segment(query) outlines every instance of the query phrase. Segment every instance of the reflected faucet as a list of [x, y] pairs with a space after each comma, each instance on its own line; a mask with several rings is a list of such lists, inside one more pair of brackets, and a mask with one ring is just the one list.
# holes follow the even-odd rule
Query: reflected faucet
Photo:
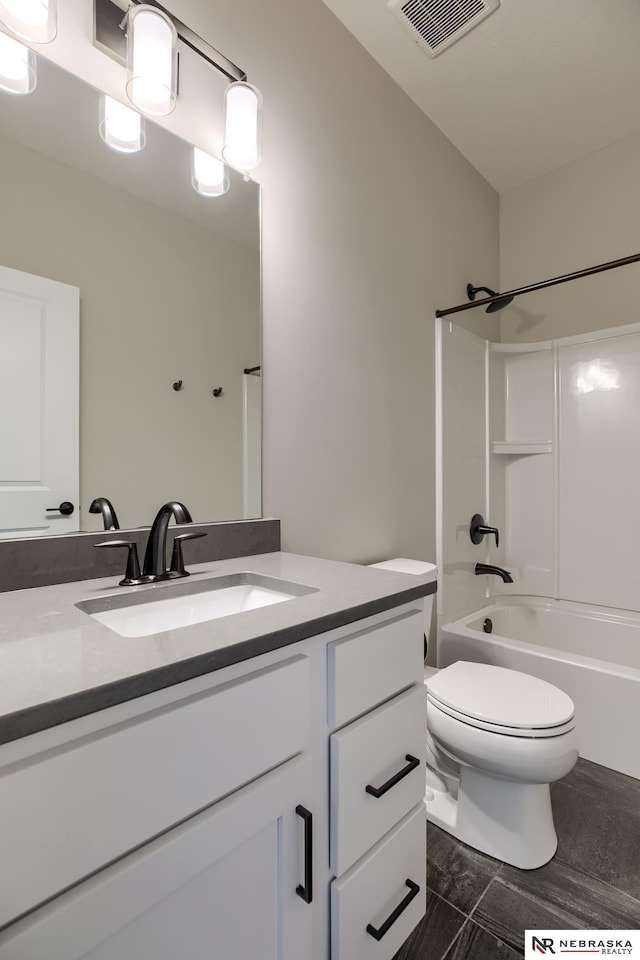
[[154, 520], [150, 531], [145, 554], [142, 576], [147, 582], [160, 579], [166, 579], [167, 575], [166, 564], [166, 548], [168, 527], [171, 517], [175, 517], [177, 523], [192, 523], [192, 518], [187, 508], [181, 502], [168, 502], [161, 507]]
[[502, 568], [493, 565], [482, 563], [476, 563], [474, 569], [475, 575], [490, 574], [496, 575], [502, 578], [503, 582], [508, 583], [513, 583], [513, 579], [510, 573]]
[[102, 514], [104, 527], [105, 530], [116, 530], [120, 528], [116, 513], [111, 501], [103, 497], [98, 497], [93, 500], [89, 508], [90, 514]]

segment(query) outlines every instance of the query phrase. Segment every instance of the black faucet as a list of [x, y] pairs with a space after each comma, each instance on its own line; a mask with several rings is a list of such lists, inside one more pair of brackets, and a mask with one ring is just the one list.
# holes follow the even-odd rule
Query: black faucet
[[192, 518], [187, 508], [181, 502], [168, 502], [161, 507], [154, 520], [150, 531], [146, 549], [142, 573], [142, 577], [146, 582], [167, 578], [166, 561], [166, 552], [167, 532], [170, 519], [173, 515], [178, 523], [192, 523]]
[[510, 573], [502, 568], [493, 565], [481, 563], [476, 563], [474, 569], [475, 575], [490, 574], [496, 575], [502, 578], [503, 582], [508, 583], [513, 583], [513, 579]]
[[92, 501], [88, 511], [92, 514], [102, 514], [104, 527], [105, 530], [115, 530], [120, 528], [116, 513], [111, 501], [103, 497], [98, 497]]

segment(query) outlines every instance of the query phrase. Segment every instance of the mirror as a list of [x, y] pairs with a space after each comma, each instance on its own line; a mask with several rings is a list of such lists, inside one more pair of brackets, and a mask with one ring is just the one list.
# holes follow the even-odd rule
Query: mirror
[[[108, 148], [98, 133], [100, 92], [40, 57], [36, 92], [24, 97], [0, 93], [0, 175], [2, 180], [0, 266], [78, 287], [80, 302], [80, 503], [74, 519], [76, 530], [100, 530], [103, 520], [87, 511], [94, 497], [110, 498], [123, 528], [149, 524], [163, 501], [184, 501], [196, 522], [240, 519], [261, 516], [260, 453], [260, 309], [259, 186], [230, 171], [231, 188], [223, 197], [209, 198], [198, 195], [191, 185], [191, 146], [146, 120], [146, 145], [139, 154], [120, 154]], [[21, 404], [13, 401], [13, 415], [18, 418]], [[45, 532], [61, 533], [53, 521]]]

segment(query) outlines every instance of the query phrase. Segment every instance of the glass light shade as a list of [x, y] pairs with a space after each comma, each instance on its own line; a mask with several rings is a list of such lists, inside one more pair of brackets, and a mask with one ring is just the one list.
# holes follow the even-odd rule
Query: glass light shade
[[127, 17], [127, 73], [126, 92], [131, 101], [142, 113], [153, 116], [166, 116], [175, 109], [177, 92], [177, 32], [170, 18], [155, 8], [144, 4], [130, 8]]
[[15, 94], [29, 94], [35, 89], [37, 80], [36, 67], [36, 57], [32, 50], [6, 34], [0, 32], [0, 89]]
[[100, 122], [99, 129], [101, 138], [108, 146], [117, 151], [125, 153], [133, 153], [142, 150], [146, 141], [143, 118], [133, 110], [106, 94], [102, 94], [100, 100]]
[[229, 190], [229, 181], [224, 163], [220, 160], [203, 151], [198, 148], [194, 147], [193, 154], [193, 168], [192, 183], [195, 190], [203, 196], [212, 197], [221, 196]]
[[228, 85], [225, 96], [225, 138], [222, 152], [224, 160], [234, 169], [245, 173], [255, 168], [262, 160], [262, 96], [259, 90], [245, 81], [239, 81]]
[[0, 0], [0, 21], [15, 34], [25, 40], [38, 43], [47, 43], [55, 39], [57, 32], [57, 0]]

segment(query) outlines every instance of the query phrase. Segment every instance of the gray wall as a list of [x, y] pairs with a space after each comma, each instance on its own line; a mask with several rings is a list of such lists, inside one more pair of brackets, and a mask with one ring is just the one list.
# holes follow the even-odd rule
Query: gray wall
[[[603, 149], [501, 196], [501, 287], [506, 290], [640, 252], [638, 229], [640, 202], [637, 183], [640, 166], [640, 136], [633, 136]], [[524, 296], [501, 313], [501, 339], [506, 342], [536, 340], [566, 336], [638, 321], [638, 286], [640, 282], [640, 264], [635, 264]]]
[[[281, 517], [284, 549], [359, 562], [398, 554], [433, 560], [435, 551], [434, 309], [464, 301], [466, 282], [498, 283], [498, 200], [495, 192], [358, 44], [320, 0], [182, 0], [176, 14], [243, 68], [264, 94], [264, 160], [255, 177], [263, 186], [264, 514]], [[61, 14], [59, 41], [42, 51], [107, 90], [121, 83], [120, 67], [91, 48], [89, 20], [80, 8], [84, 0], [69, 0]], [[196, 71], [185, 68], [182, 103], [166, 124], [203, 146], [219, 144], [220, 96], [212, 97], [209, 109], [195, 107], [205, 83], [189, 97], [187, 79]], [[487, 335], [499, 322], [475, 316], [465, 323]]]
[[399, 554], [426, 559], [435, 558], [434, 310], [464, 300], [466, 282], [489, 283], [498, 279], [498, 204], [495, 192], [356, 42], [319, 0], [184, 1], [179, 14], [195, 29], [241, 64], [264, 94], [264, 161], [257, 175], [263, 186], [264, 489], [266, 514], [281, 517], [283, 549], [361, 562]]
[[[0, 231], [0, 264], [78, 286], [81, 294], [81, 497], [83, 529], [100, 529], [101, 519], [85, 512], [96, 495], [112, 498], [122, 526], [150, 523], [159, 505], [167, 500], [184, 499], [196, 521], [242, 518], [242, 368], [259, 357], [259, 274], [258, 251], [14, 143], [0, 139], [0, 219], [11, 228]], [[214, 400], [210, 389], [222, 384], [224, 395]], [[174, 393], [171, 383], [183, 378], [184, 390]]]

